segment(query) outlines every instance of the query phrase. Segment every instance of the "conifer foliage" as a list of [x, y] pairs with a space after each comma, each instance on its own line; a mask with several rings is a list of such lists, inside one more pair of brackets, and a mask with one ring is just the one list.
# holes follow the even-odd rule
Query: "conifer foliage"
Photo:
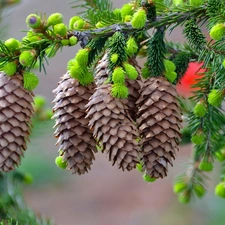
[[[182, 203], [188, 203], [194, 195], [202, 198], [206, 189], [206, 173], [212, 171], [214, 161], [224, 162], [225, 134], [225, 117], [221, 106], [225, 96], [225, 82], [224, 78], [225, 68], [225, 44], [225, 5], [223, 0], [132, 0], [119, 8], [113, 8], [111, 1], [91, 0], [72, 0], [73, 7], [81, 9], [79, 13], [71, 18], [67, 26], [64, 21], [63, 14], [55, 13], [49, 16], [40, 14], [31, 14], [27, 16], [26, 23], [29, 29], [25, 37], [20, 41], [13, 38], [0, 42], [0, 170], [6, 172], [15, 168], [19, 163], [25, 149], [30, 130], [30, 119], [33, 114], [32, 104], [33, 90], [38, 84], [38, 78], [31, 70], [38, 61], [40, 71], [46, 72], [45, 63], [47, 59], [55, 56], [60, 49], [80, 44], [81, 48], [65, 67], [66, 72], [53, 92], [55, 96], [53, 109], [56, 129], [54, 134], [58, 139], [59, 155], [56, 159], [56, 165], [79, 175], [89, 171], [96, 156], [97, 149], [107, 155], [108, 159], [120, 169], [129, 171], [136, 168], [143, 173], [143, 179], [148, 182], [165, 177], [169, 172], [169, 165], [173, 165], [183, 133], [183, 140], [188, 134], [194, 147], [194, 154], [187, 172], [180, 175], [175, 182], [174, 191]], [[194, 64], [200, 65], [195, 75], [190, 100], [178, 95], [175, 85], [181, 86], [187, 71], [193, 71], [189, 68]], [[166, 41], [166, 31], [173, 32], [174, 28], [181, 26], [187, 43], [181, 44]], [[225, 198], [224, 169], [222, 169], [221, 182], [215, 189], [216, 195]], [[207, 35], [202, 32], [201, 25], [207, 26]], [[140, 67], [138, 57], [144, 58], [144, 65]], [[186, 126], [182, 130], [182, 117]], [[206, 35], [212, 39], [207, 41]]]

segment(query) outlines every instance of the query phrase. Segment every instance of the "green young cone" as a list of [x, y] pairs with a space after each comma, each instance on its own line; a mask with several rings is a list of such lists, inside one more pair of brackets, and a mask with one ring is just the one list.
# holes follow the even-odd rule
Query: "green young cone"
[[225, 198], [225, 182], [222, 182], [218, 184], [215, 188], [215, 195], [222, 198]]
[[209, 172], [213, 170], [213, 164], [210, 162], [205, 161], [201, 161], [198, 168], [203, 171]]
[[133, 28], [140, 29], [144, 27], [147, 20], [147, 16], [146, 11], [142, 8], [141, 8], [136, 12], [135, 12], [131, 20], [131, 24]]
[[177, 194], [180, 193], [186, 189], [187, 188], [187, 184], [183, 182], [179, 182], [181, 181], [177, 182], [176, 182], [173, 187], [174, 194], [175, 193]]
[[211, 106], [219, 107], [222, 103], [224, 96], [224, 95], [223, 91], [215, 89], [212, 89], [208, 95], [208, 100], [209, 104], [213, 105]]
[[207, 111], [206, 106], [204, 102], [205, 101], [199, 101], [195, 106], [193, 110], [194, 114], [199, 117], [204, 117]]

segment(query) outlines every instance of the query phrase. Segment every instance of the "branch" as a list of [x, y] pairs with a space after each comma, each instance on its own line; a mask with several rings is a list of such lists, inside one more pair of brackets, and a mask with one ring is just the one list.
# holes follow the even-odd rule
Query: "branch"
[[81, 43], [81, 47], [85, 47], [89, 40], [100, 36], [107, 36], [109, 37], [113, 35], [116, 31], [120, 31], [127, 34], [131, 33], [140, 32], [144, 30], [148, 30], [152, 28], [158, 28], [164, 26], [168, 27], [173, 24], [176, 23], [175, 27], [181, 25], [187, 20], [191, 18], [202, 18], [199, 20], [205, 19], [208, 17], [206, 13], [206, 9], [203, 5], [203, 7], [190, 9], [186, 12], [177, 12], [168, 14], [167, 16], [163, 15], [157, 17], [155, 21], [147, 21], [145, 27], [141, 29], [137, 29], [132, 27], [131, 23], [115, 24], [107, 27], [90, 30], [84, 31], [75, 31], [69, 32], [68, 36], [76, 36]]

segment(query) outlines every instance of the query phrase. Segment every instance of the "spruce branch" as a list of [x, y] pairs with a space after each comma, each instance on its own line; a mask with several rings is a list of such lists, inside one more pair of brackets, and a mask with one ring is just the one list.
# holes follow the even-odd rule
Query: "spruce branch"
[[176, 26], [182, 25], [183, 23], [191, 18], [195, 17], [199, 18], [200, 21], [205, 19], [207, 18], [206, 13], [206, 8], [202, 6], [196, 9], [190, 9], [190, 11], [188, 7], [185, 12], [173, 12], [169, 13], [166, 15], [161, 15], [156, 17], [155, 21], [147, 21], [145, 25], [142, 29], [137, 29], [132, 27], [131, 23], [113, 24], [113, 25], [102, 28], [88, 30], [80, 31], [71, 31], [68, 35], [73, 35], [78, 38], [79, 41], [81, 41], [82, 45], [87, 43], [87, 40], [98, 37], [102, 36], [106, 36], [108, 37], [112, 36], [115, 32], [119, 30], [124, 33], [128, 35], [134, 33], [143, 32], [143, 30], [149, 30], [153, 28], [158, 28], [163, 26], [167, 27], [167, 28], [173, 24], [176, 24]]
[[177, 177], [174, 184], [174, 191], [178, 196], [178, 200], [182, 203], [186, 204], [190, 202], [190, 200], [196, 196], [200, 198], [204, 196], [206, 191], [206, 181], [208, 178], [204, 172], [199, 169], [200, 160], [197, 156], [189, 165], [186, 171]]
[[79, 10], [78, 15], [80, 15], [85, 19], [89, 21], [90, 23], [94, 25], [98, 23], [99, 22], [104, 22], [102, 23], [107, 24], [110, 22], [114, 22], [112, 21], [118, 22], [120, 18], [120, 17], [113, 12], [113, 9], [112, 2], [108, 0], [74, 0], [69, 3], [71, 4], [75, 4], [71, 7], [74, 8], [78, 8], [80, 11]]
[[[78, 51], [75, 57], [69, 61], [67, 68], [68, 72], [59, 83], [60, 88], [56, 89], [56, 107], [59, 112], [54, 116], [58, 117], [57, 126], [62, 125], [61, 112], [65, 117], [67, 122], [72, 124], [74, 131], [66, 124], [62, 126], [62, 136], [58, 139], [62, 141], [69, 136], [63, 132], [65, 126], [72, 138], [78, 134], [76, 127], [71, 120], [71, 113], [79, 117], [80, 113], [74, 113], [73, 109], [79, 105], [81, 111], [86, 107], [78, 102], [81, 94], [88, 101], [89, 97], [85, 91], [90, 87], [90, 94], [96, 90], [98, 99], [93, 93], [88, 110], [93, 119], [88, 128], [84, 110], [82, 113], [86, 131], [92, 130], [95, 123], [94, 136], [98, 142], [104, 142], [103, 152], [107, 150], [114, 164], [119, 158], [118, 164], [121, 168], [134, 169], [138, 158], [143, 162], [144, 180], [149, 182], [167, 175], [168, 166], [175, 157], [180, 139], [181, 118], [180, 109], [187, 115], [189, 124], [188, 132], [194, 145], [193, 163], [185, 174], [178, 179], [178, 192], [181, 202], [188, 202], [194, 192], [198, 197], [203, 197], [205, 190], [203, 171], [211, 171], [213, 167], [212, 163], [217, 156], [218, 150], [225, 146], [225, 117], [221, 105], [225, 95], [225, 62], [224, 57], [225, 53], [224, 40], [225, 33], [224, 14], [219, 7], [224, 8], [223, 0], [206, 0], [202, 6], [191, 5], [191, 1], [177, 6], [171, 1], [132, 1], [117, 10], [113, 10], [111, 2], [98, 0], [74, 1], [76, 5], [86, 10], [82, 12], [82, 16], [75, 16], [70, 19], [69, 28], [63, 23], [63, 16], [58, 13], [52, 14], [47, 19], [35, 14], [29, 15], [26, 22], [31, 29], [20, 43], [16, 39], [13, 44], [0, 42], [0, 69], [4, 72], [2, 76], [6, 84], [11, 80], [5, 75], [13, 77], [16, 72], [21, 72], [24, 87], [33, 87], [29, 79], [34, 75], [27, 72], [33, 68], [36, 61], [40, 60], [40, 68], [44, 67], [44, 63], [48, 58], [54, 57], [60, 48], [74, 46], [79, 41], [82, 49]], [[196, 71], [198, 75], [189, 108], [181, 100], [181, 107], [176, 100], [177, 93], [172, 84], [181, 80], [191, 62], [201, 62], [203, 73]], [[123, 150], [129, 150], [133, 148], [128, 142], [134, 139], [130, 136], [133, 125], [141, 131], [140, 136], [135, 141], [135, 146], [141, 147], [144, 154], [139, 156], [139, 150], [132, 153], [134, 158], [131, 164], [129, 156], [123, 162], [124, 152], [119, 152], [126, 136], [128, 145]], [[165, 31], [173, 32], [174, 28], [184, 26], [183, 33], [188, 40], [187, 44], [177, 44], [165, 42]], [[80, 169], [84, 171], [82, 161], [79, 156], [75, 159], [70, 156], [69, 141], [65, 146], [65, 153], [60, 152], [61, 156], [65, 154], [63, 167], [68, 166], [76, 171], [75, 161], [81, 161]], [[139, 75], [139, 66], [132, 61], [138, 55], [147, 56], [141, 76], [148, 79], [142, 80]], [[121, 118], [130, 120], [126, 132], [115, 130], [114, 124], [119, 124]], [[205, 37], [200, 28], [206, 21], [210, 31], [210, 35], [215, 41], [207, 42]], [[79, 88], [73, 89], [79, 92], [76, 97], [68, 85], [74, 86], [74, 81]], [[84, 138], [79, 147], [79, 154], [83, 149], [83, 143], [89, 142]], [[2, 89], [7, 95], [11, 94], [6, 85]], [[147, 33], [150, 29], [154, 30], [152, 36]], [[130, 99], [132, 93], [135, 98], [132, 103]], [[130, 112], [131, 118], [127, 117], [126, 111]], [[71, 95], [68, 101], [67, 94], [68, 90]], [[87, 165], [92, 164], [86, 157]], [[97, 90], [92, 84], [96, 81]], [[113, 116], [117, 120], [110, 121]], [[117, 116], [123, 111], [124, 115]], [[105, 136], [108, 131], [110, 135]], [[77, 139], [82, 140], [83, 136]], [[62, 104], [62, 95], [64, 100]], [[98, 59], [103, 56], [102, 60]]]

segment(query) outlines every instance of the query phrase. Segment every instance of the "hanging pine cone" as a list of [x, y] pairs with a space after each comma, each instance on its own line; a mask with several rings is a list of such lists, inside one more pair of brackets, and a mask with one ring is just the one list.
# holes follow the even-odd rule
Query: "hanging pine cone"
[[[140, 87], [140, 85], [142, 81], [140, 74], [139, 75], [136, 80], [127, 79], [126, 82], [126, 86], [128, 87], [129, 91], [129, 95], [127, 100], [128, 100], [126, 104], [127, 104], [128, 108], [128, 112], [130, 116], [133, 120], [134, 121], [136, 121], [138, 108], [136, 104], [137, 101], [140, 95], [139, 93]], [[138, 63], [134, 57], [133, 58], [129, 58], [128, 62], [136, 68], [140, 68], [138, 64]]]
[[136, 165], [139, 161], [138, 157], [140, 152], [137, 140], [138, 135], [137, 130], [135, 126], [130, 118], [126, 112], [127, 108], [121, 99], [116, 99], [111, 96], [111, 84], [103, 84], [97, 88], [95, 92], [91, 97], [89, 102], [86, 107], [88, 112], [87, 117], [90, 117], [89, 127], [93, 130], [93, 134], [103, 148], [103, 152], [105, 151], [108, 155], [109, 159], [113, 164], [117, 163], [118, 167], [124, 170], [130, 170], [136, 167]]
[[138, 117], [137, 121], [140, 132], [142, 139], [140, 143], [142, 147], [143, 158], [142, 159], [144, 165], [143, 169], [145, 170], [146, 174], [153, 178], [162, 178], [166, 176], [168, 168], [168, 163], [172, 165], [172, 157], [174, 160], [177, 150], [178, 152], [178, 144], [180, 140], [181, 116], [181, 112], [177, 102], [175, 89], [165, 78], [161, 77], [156, 78], [152, 77], [145, 80], [141, 88], [140, 93], [140, 97], [137, 103], [139, 107], [138, 113]]
[[[132, 119], [134, 121], [136, 121], [136, 115], [137, 111], [136, 102], [138, 100], [139, 96], [140, 83], [141, 81], [140, 76], [135, 80], [127, 79], [126, 82], [126, 86], [128, 87], [129, 91], [129, 95], [127, 99], [123, 99], [124, 104], [128, 105], [127, 106], [127, 111], [129, 115]], [[109, 64], [107, 56], [108, 57], [107, 51], [103, 56], [101, 60], [99, 60], [98, 64], [95, 71], [95, 82], [97, 86], [99, 86], [105, 82], [109, 76], [110, 72], [108, 68], [108, 66]], [[134, 59], [136, 58], [131, 58], [133, 59], [129, 59], [129, 63], [135, 67], [139, 66], [138, 65], [136, 60]]]
[[88, 119], [85, 118], [86, 114], [85, 107], [91, 95], [91, 93], [94, 88], [92, 85], [87, 87], [80, 85], [78, 81], [70, 77], [68, 73], [63, 76], [58, 84], [58, 87], [52, 92], [55, 94], [55, 98], [53, 102], [55, 104], [53, 108], [54, 114], [53, 118], [55, 118], [56, 122], [55, 126], [57, 128], [54, 134], [58, 139], [56, 145], [60, 144], [59, 151], [62, 156], [63, 154], [63, 159], [67, 164], [67, 169], [74, 173], [81, 175], [91, 169], [90, 167], [95, 159], [94, 152], [96, 152], [96, 143], [88, 126]]
[[31, 118], [33, 115], [33, 108], [32, 104], [33, 100], [33, 93], [23, 88], [23, 78], [21, 74], [16, 74], [10, 77], [1, 72], [0, 75], [0, 171], [5, 172], [15, 169], [15, 166], [19, 165], [21, 161], [21, 156], [23, 156], [23, 151], [27, 149], [26, 143], [29, 139], [30, 130], [31, 122]]
[[133, 121], [136, 121], [138, 108], [136, 105], [136, 103], [139, 97], [140, 83], [141, 81], [139, 79], [135, 80], [130, 80], [129, 78], [126, 82], [126, 86], [128, 87], [129, 91], [129, 95], [127, 99], [124, 99], [124, 103], [127, 105], [128, 111], [129, 116], [131, 117]]
[[96, 67], [95, 74], [95, 78], [94, 78], [96, 86], [100, 86], [102, 84], [107, 80], [109, 73], [108, 64], [109, 66], [108, 57], [107, 59], [108, 55], [107, 52], [106, 52], [101, 59], [102, 60], [99, 60], [97, 65]]

